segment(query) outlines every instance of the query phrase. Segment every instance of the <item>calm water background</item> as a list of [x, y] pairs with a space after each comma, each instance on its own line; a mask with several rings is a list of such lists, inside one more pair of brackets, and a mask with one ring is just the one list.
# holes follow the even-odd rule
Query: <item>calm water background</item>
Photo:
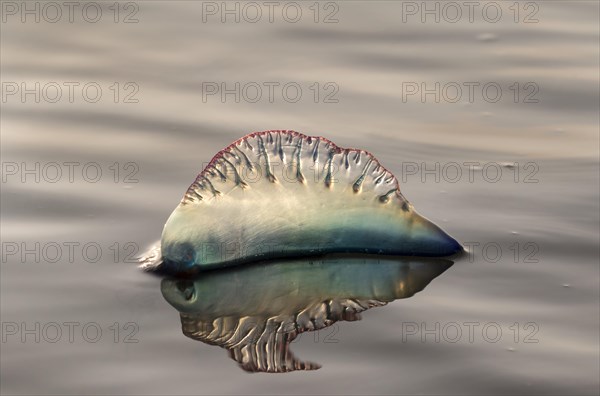
[[[138, 1], [127, 7], [122, 2], [116, 24], [111, 2], [103, 3], [103, 17], [96, 23], [87, 22], [76, 8], [73, 24], [65, 14], [56, 24], [4, 14], [1, 26], [1, 82], [62, 85], [63, 99], [49, 104], [51, 85], [36, 104], [34, 96], [7, 96], [1, 111], [3, 177], [1, 202], [3, 255], [1, 267], [1, 390], [3, 394], [325, 394], [565, 394], [599, 393], [599, 279], [598, 2], [587, 1], [519, 3], [518, 23], [514, 22], [513, 2], [498, 2], [504, 14], [496, 24], [482, 18], [482, 2], [471, 23], [466, 14], [453, 24], [451, 10], [439, 22], [404, 13], [402, 2], [339, 1], [336, 6], [320, 3], [319, 23], [315, 23], [313, 2], [302, 3], [302, 20], [293, 24], [283, 18], [281, 4], [270, 23], [266, 6], [258, 23], [220, 21], [220, 14], [203, 16], [203, 3], [187, 1]], [[417, 209], [463, 243], [480, 243], [417, 296], [365, 312], [363, 320], [304, 335], [292, 346], [297, 355], [324, 365], [316, 372], [269, 375], [244, 373], [219, 349], [183, 337], [178, 313], [160, 297], [159, 279], [142, 273], [125, 257], [137, 247], [141, 251], [160, 237], [161, 227], [194, 177], [216, 152], [249, 131], [290, 128], [308, 134], [325, 136], [342, 146], [368, 149], [401, 179], [402, 191]], [[453, 104], [454, 91], [447, 90], [437, 104], [432, 95], [403, 97], [409, 84], [436, 84], [480, 82], [471, 104], [463, 85], [463, 96]], [[255, 103], [232, 96], [201, 95], [210, 83], [257, 83], [263, 87], [263, 98]], [[297, 83], [303, 95], [295, 104], [285, 100], [279, 87], [271, 104], [264, 82]], [[475, 170], [470, 182], [465, 162], [519, 164], [502, 168], [502, 177], [494, 183], [496, 166]], [[502, 88], [502, 98], [494, 103], [481, 97], [481, 86], [492, 81]], [[97, 103], [86, 102], [80, 87], [92, 81], [103, 89]], [[82, 246], [92, 241], [102, 248], [98, 262], [82, 257]], [[90, 162], [89, 179], [98, 166], [104, 171], [97, 182], [87, 182], [80, 172]], [[446, 177], [423, 173], [422, 164], [447, 170]], [[31, 169], [40, 164], [40, 180], [22, 173], [23, 163]], [[59, 163], [64, 175], [53, 182], [52, 161]], [[406, 335], [406, 322], [419, 324], [418, 335]], [[70, 182], [64, 162], [79, 162]], [[71, 104], [65, 82], [78, 82]], [[451, 167], [460, 163], [463, 173], [455, 183]], [[64, 322], [78, 322], [71, 341]], [[137, 87], [136, 103], [124, 103], [126, 95]], [[463, 333], [457, 342], [449, 325], [455, 322]], [[132, 321], [135, 343], [124, 342]], [[467, 322], [476, 322], [473, 340], [469, 340]], [[96, 324], [103, 329], [98, 341], [91, 342]], [[517, 81], [520, 85], [518, 100], [510, 88]], [[80, 243], [69, 258], [68, 242]], [[122, 23], [131, 12], [138, 23]], [[39, 251], [21, 257], [22, 247]], [[486, 323], [492, 327], [486, 338], [481, 332]], [[57, 323], [63, 332], [59, 337], [50, 323]], [[80, 329], [92, 326], [86, 340]], [[338, 23], [322, 23], [329, 14]], [[117, 104], [114, 97], [115, 82], [119, 83]], [[63, 247], [56, 258], [54, 243]], [[496, 343], [494, 329], [503, 331]]]

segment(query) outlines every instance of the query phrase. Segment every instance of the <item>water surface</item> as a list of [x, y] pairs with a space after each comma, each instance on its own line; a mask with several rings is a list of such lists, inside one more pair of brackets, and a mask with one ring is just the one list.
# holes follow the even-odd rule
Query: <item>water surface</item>
[[[323, 23], [325, 3], [316, 24], [306, 2], [302, 20], [293, 24], [278, 16], [274, 22], [221, 22], [218, 16], [203, 21], [202, 2], [137, 1], [136, 23], [115, 23], [108, 3], [103, 3], [104, 17], [96, 24], [83, 20], [35, 23], [10, 16], [1, 26], [1, 82], [31, 84], [97, 83], [103, 91], [100, 100], [90, 104], [79, 91], [71, 104], [64, 89], [60, 102], [11, 95], [1, 106], [1, 161], [19, 166], [16, 174], [4, 164], [1, 202], [3, 255], [0, 278], [2, 327], [1, 390], [3, 394], [526, 394], [597, 394], [599, 385], [599, 315], [598, 4], [592, 1], [538, 2], [537, 23], [523, 23], [525, 4], [516, 24], [507, 2], [500, 2], [504, 16], [494, 24], [481, 17], [452, 23], [403, 17], [402, 2], [338, 1], [337, 23]], [[311, 135], [323, 135], [341, 146], [367, 149], [400, 179], [402, 192], [420, 211], [471, 250], [420, 293], [364, 312], [361, 322], [340, 321], [320, 331], [303, 334], [291, 344], [296, 355], [321, 364], [320, 370], [273, 375], [245, 373], [218, 348], [183, 336], [179, 313], [161, 296], [160, 278], [141, 273], [130, 259], [159, 238], [163, 224], [203, 165], [218, 151], [250, 131], [290, 128]], [[253, 96], [207, 95], [213, 84], [236, 84], [297, 83], [303, 95], [295, 104], [279, 95], [252, 103]], [[408, 87], [472, 83], [500, 85], [503, 97], [493, 103], [478, 92], [472, 101], [465, 94], [454, 103], [450, 88], [435, 102], [435, 95], [406, 95]], [[64, 174], [54, 182], [52, 163], [58, 163]], [[72, 182], [65, 162], [77, 163]], [[123, 103], [134, 90], [138, 103]], [[34, 174], [22, 174], [23, 162]], [[100, 168], [103, 174], [97, 180], [92, 171]], [[524, 102], [533, 91], [536, 102]], [[58, 257], [51, 249], [62, 246]]]

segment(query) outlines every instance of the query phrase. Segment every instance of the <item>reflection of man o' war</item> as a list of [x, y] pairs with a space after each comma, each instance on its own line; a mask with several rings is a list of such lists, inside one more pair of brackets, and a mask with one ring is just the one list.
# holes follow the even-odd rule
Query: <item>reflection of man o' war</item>
[[313, 261], [308, 258], [255, 264], [233, 269], [206, 272], [196, 279], [163, 279], [161, 286], [163, 297], [180, 312], [183, 333], [190, 338], [227, 349], [231, 358], [237, 361], [242, 369], [253, 372], [282, 372], [319, 369], [319, 364], [302, 361], [295, 357], [289, 348], [290, 343], [302, 332], [322, 329], [338, 321], [354, 321], [360, 319], [360, 312], [372, 307], [381, 306], [396, 299], [407, 298], [422, 290], [435, 278], [452, 265], [451, 261], [440, 259], [398, 259], [379, 256], [359, 257], [334, 257]]
[[275, 259], [330, 253], [362, 253], [391, 255], [439, 257], [452, 255], [462, 250], [460, 244], [434, 224], [418, 214], [400, 192], [397, 179], [369, 153], [363, 150], [341, 148], [325, 138], [307, 136], [291, 131], [266, 131], [245, 136], [218, 153], [198, 176], [166, 223], [162, 235], [160, 250], [155, 253], [156, 260], [145, 260], [146, 268], [161, 263], [169, 273], [192, 272], [270, 258]]

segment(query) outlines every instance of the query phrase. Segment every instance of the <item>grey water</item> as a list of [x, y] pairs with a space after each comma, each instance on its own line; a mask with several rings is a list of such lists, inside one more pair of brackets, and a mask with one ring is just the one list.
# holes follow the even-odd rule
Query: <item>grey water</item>
[[[439, 2], [358, 1], [277, 3], [270, 20], [269, 8], [262, 3], [228, 2], [228, 15], [223, 2], [139, 1], [77, 3], [71, 22], [66, 7], [58, 18], [55, 9], [39, 1], [39, 15], [23, 13], [23, 2], [3, 2], [0, 28], [1, 142], [2, 147], [0, 304], [1, 314], [0, 393], [8, 394], [598, 394], [600, 389], [599, 156], [599, 5], [594, 1], [478, 2], [471, 21], [467, 7], [457, 1], [461, 14]], [[289, 345], [296, 357], [319, 364], [320, 369], [276, 374], [248, 373], [222, 348], [186, 336], [179, 311], [162, 296], [161, 278], [139, 271], [134, 258], [159, 239], [165, 221], [199, 171], [220, 150], [248, 132], [283, 128], [326, 137], [340, 146], [366, 149], [399, 178], [401, 191], [417, 210], [461, 242], [468, 251], [417, 293], [362, 312], [360, 321], [339, 320], [320, 330], [300, 333]], [[278, 303], [256, 302], [257, 307], [293, 306], [288, 290], [276, 300], [269, 293], [278, 292], [259, 277], [251, 285], [264, 285], [265, 295]], [[242, 269], [228, 273], [241, 286], [246, 278]], [[231, 309], [244, 305], [232, 298]]]

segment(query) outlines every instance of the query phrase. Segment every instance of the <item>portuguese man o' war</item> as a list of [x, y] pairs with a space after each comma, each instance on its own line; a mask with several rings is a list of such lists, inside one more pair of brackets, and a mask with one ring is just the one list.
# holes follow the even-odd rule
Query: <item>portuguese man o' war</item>
[[358, 149], [345, 149], [322, 137], [307, 136], [297, 132], [280, 130], [252, 133], [236, 141], [216, 154], [187, 190], [182, 200], [167, 220], [162, 234], [160, 248], [141, 262], [143, 268], [150, 269], [160, 267], [169, 273], [190, 273], [260, 260], [310, 256], [332, 253], [359, 253], [406, 256], [440, 257], [449, 256], [462, 251], [461, 245], [437, 226], [417, 213], [400, 191], [398, 180], [369, 152]]

